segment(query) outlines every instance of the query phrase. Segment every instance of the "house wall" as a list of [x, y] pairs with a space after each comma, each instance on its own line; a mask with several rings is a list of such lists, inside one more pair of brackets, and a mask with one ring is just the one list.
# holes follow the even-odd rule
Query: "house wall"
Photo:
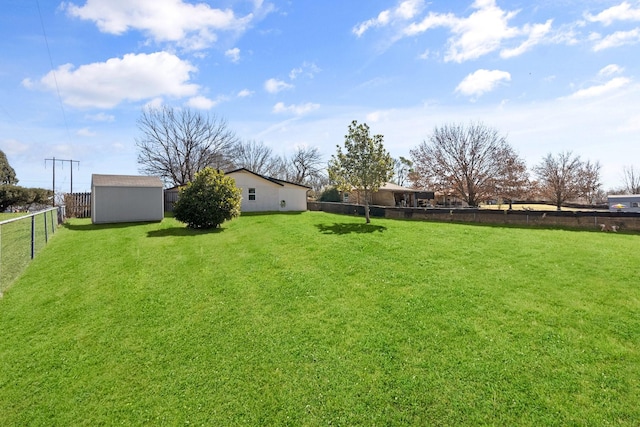
[[[243, 212], [275, 211], [279, 210], [279, 202], [278, 185], [265, 180], [246, 172], [238, 172], [228, 176], [234, 179], [237, 187], [241, 189], [242, 193], [241, 210]], [[248, 188], [256, 188], [255, 200], [249, 200]]]
[[[286, 185], [279, 190], [279, 198], [278, 207], [280, 211], [303, 211], [307, 210], [307, 189], [300, 187], [284, 184]], [[283, 208], [280, 202], [283, 200], [286, 202]]]
[[163, 199], [163, 189], [160, 187], [124, 187], [94, 186], [92, 189], [92, 204], [91, 214], [93, 223], [141, 222], [152, 221], [160, 221], [164, 218]]
[[[235, 180], [236, 186], [240, 188], [242, 193], [241, 211], [246, 212], [292, 211], [303, 211], [307, 209], [306, 188], [285, 184], [282, 186], [244, 171], [240, 171], [232, 174], [227, 175]], [[255, 200], [249, 200], [248, 188], [255, 188]], [[285, 206], [280, 206], [283, 199], [285, 202]]]
[[372, 194], [372, 204], [382, 206], [395, 206], [396, 204], [395, 200], [394, 193], [389, 191], [379, 191]]

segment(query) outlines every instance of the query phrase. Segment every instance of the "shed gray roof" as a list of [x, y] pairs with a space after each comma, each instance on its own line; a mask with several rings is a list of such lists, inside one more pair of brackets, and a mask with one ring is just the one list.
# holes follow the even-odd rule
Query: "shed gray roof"
[[155, 176], [116, 175], [92, 174], [92, 185], [98, 187], [158, 187], [163, 188], [163, 183], [159, 177]]

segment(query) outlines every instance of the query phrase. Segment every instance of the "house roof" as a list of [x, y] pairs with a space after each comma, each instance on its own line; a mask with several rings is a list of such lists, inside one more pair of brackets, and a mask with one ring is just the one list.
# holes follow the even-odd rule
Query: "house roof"
[[261, 175], [254, 172], [248, 169], [244, 168], [239, 168], [225, 173], [226, 175], [230, 175], [234, 173], [242, 172], [246, 172], [255, 176], [263, 179], [280, 186], [284, 186], [286, 184], [292, 185], [300, 187], [307, 189], [311, 189], [311, 187], [304, 185], [291, 182]]
[[413, 189], [401, 186], [393, 183], [387, 182], [379, 188], [378, 191], [389, 191], [393, 192], [414, 193], [418, 193], [423, 191], [421, 190]]
[[640, 194], [627, 194], [623, 195], [607, 195], [608, 199], [638, 199], [640, 198]]
[[163, 188], [163, 184], [160, 178], [156, 176], [146, 176], [124, 175], [114, 175], [92, 174], [92, 186], [101, 187], [158, 187]]

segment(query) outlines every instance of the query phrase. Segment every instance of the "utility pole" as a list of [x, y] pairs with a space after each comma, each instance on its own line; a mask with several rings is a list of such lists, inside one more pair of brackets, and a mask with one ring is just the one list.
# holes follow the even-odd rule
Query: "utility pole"
[[70, 193], [73, 193], [73, 163], [77, 163], [79, 168], [79, 160], [63, 159], [57, 159], [54, 157], [50, 158], [45, 158], [45, 168], [47, 161], [51, 161], [53, 166], [53, 206], [55, 206], [55, 172], [56, 162], [61, 162], [63, 166], [65, 162], [69, 162], [70, 166], [70, 179], [71, 177], [70, 186]]

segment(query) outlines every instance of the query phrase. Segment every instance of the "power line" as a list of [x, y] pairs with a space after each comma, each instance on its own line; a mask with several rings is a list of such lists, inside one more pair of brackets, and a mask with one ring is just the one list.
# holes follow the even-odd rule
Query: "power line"
[[70, 193], [73, 193], [73, 162], [77, 163], [79, 168], [79, 160], [63, 159], [57, 159], [54, 157], [50, 158], [45, 158], [45, 168], [47, 161], [51, 161], [53, 165], [53, 187], [52, 185], [53, 193], [53, 204], [55, 207], [55, 168], [56, 162], [61, 162], [63, 166], [65, 161], [70, 163]]
[[49, 45], [48, 40], [40, 7], [39, 0], [36, 0], [37, 7], [47, 50], [48, 56], [55, 85], [56, 91], [64, 122], [69, 143], [71, 140], [70, 132], [66, 115], [60, 92], [56, 74]]

